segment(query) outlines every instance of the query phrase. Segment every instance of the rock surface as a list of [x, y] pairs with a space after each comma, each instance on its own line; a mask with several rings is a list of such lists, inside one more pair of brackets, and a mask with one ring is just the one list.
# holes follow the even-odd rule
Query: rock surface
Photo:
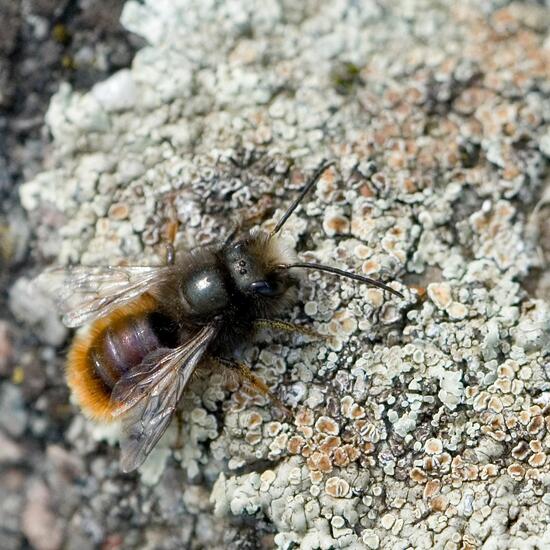
[[[407, 548], [547, 547], [550, 543], [550, 460], [550, 313], [548, 305], [547, 180], [550, 81], [549, 10], [535, 3], [434, 2], [415, 0], [392, 2], [224, 2], [144, 0], [126, 2], [122, 23], [149, 43], [135, 55], [133, 66], [82, 93], [64, 85], [52, 100], [46, 119], [53, 138], [51, 166], [21, 187], [21, 201], [34, 228], [36, 254], [61, 264], [158, 263], [162, 255], [162, 231], [173, 197], [180, 225], [178, 243], [189, 247], [222, 237], [232, 216], [270, 227], [323, 158], [337, 161], [286, 227], [284, 239], [302, 258], [333, 264], [386, 280], [406, 295], [403, 301], [344, 280], [311, 274], [304, 278], [299, 305], [287, 314], [332, 337], [324, 342], [268, 335], [244, 348], [245, 358], [294, 412], [282, 421], [271, 404], [244, 388], [229, 387], [219, 372], [194, 380], [183, 401], [183, 446], [173, 453], [169, 433], [136, 478], [120, 475], [111, 435], [66, 410], [66, 393], [41, 393], [37, 399], [46, 419], [67, 415], [69, 427], [58, 435], [70, 448], [69, 456], [51, 449], [43, 466], [49, 485], [31, 484], [26, 491], [38, 502], [22, 504], [11, 489], [10, 505], [51, 525], [56, 545], [62, 532], [68, 547], [149, 548]], [[44, 429], [35, 410], [26, 421], [34, 435]], [[55, 373], [56, 357], [43, 351], [42, 361]], [[30, 542], [40, 531], [24, 521]], [[60, 519], [50, 517], [58, 500]]]

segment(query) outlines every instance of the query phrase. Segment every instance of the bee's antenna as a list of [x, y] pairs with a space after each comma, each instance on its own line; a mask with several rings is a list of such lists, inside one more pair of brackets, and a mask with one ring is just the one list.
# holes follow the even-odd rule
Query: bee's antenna
[[270, 236], [276, 235], [306, 195], [317, 182], [326, 169], [333, 165], [335, 161], [330, 161], [322, 164], [316, 171], [312, 177], [280, 219], [271, 233]]
[[402, 294], [387, 285], [383, 283], [368, 277], [345, 271], [334, 267], [313, 263], [294, 263], [292, 264], [281, 264], [277, 266], [277, 269], [301, 268], [310, 269], [331, 273], [339, 276], [348, 278], [377, 287], [383, 290], [385, 290], [401, 298], [405, 298]]

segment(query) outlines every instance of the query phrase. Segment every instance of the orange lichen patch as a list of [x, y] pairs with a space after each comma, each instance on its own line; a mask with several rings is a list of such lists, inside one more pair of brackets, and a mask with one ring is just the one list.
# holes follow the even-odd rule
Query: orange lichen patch
[[375, 192], [371, 184], [369, 183], [365, 183], [360, 187], [359, 192], [362, 197], [369, 198], [375, 196]]
[[[521, 174], [521, 170], [515, 165], [511, 163], [507, 163], [502, 171], [502, 175], [504, 179], [509, 180], [513, 180]], [[509, 135], [516, 133], [517, 127], [510, 124], [506, 124], [505, 131]]]
[[101, 218], [97, 220], [96, 225], [96, 234], [99, 235], [105, 235], [109, 233], [111, 226], [111, 221], [107, 218]]
[[249, 413], [247, 416], [247, 420], [246, 424], [248, 429], [253, 430], [257, 428], [261, 425], [263, 421], [262, 417], [259, 413], [254, 411], [254, 412]]
[[411, 480], [415, 482], [420, 484], [422, 483], [426, 483], [427, 479], [428, 479], [426, 474], [424, 471], [419, 468], [415, 467], [416, 468], [412, 468], [409, 475], [410, 475]]
[[318, 189], [322, 192], [329, 193], [335, 191], [337, 188], [336, 184], [337, 172], [335, 166], [329, 166], [323, 173], [320, 177], [318, 183]]
[[421, 300], [425, 299], [427, 295], [427, 288], [423, 286], [417, 285], [408, 285], [409, 289], [410, 289], [414, 290]]
[[520, 441], [512, 450], [511, 453], [513, 457], [517, 460], [523, 460], [528, 456], [529, 452], [529, 448], [528, 444], [524, 441]]
[[463, 479], [466, 481], [473, 481], [479, 478], [479, 469], [477, 465], [473, 464], [469, 464], [464, 466], [463, 471]]
[[510, 416], [506, 418], [505, 423], [507, 428], [509, 429], [513, 429], [517, 426], [518, 422], [517, 417], [513, 416]]
[[451, 304], [452, 300], [451, 289], [450, 285], [446, 283], [430, 283], [427, 288], [427, 293], [432, 301], [438, 308], [443, 309], [447, 308]]
[[339, 467], [343, 467], [347, 466], [350, 462], [348, 455], [342, 448], [337, 448], [334, 452], [333, 461], [335, 465]]
[[518, 417], [519, 422], [525, 426], [529, 423], [531, 419], [531, 415], [529, 411], [525, 410], [523, 410], [517, 415]]
[[274, 422], [270, 422], [266, 425], [265, 430], [267, 435], [273, 437], [277, 436], [281, 431], [282, 427], [281, 423], [280, 423], [276, 421], [272, 421]]
[[243, 407], [249, 408], [248, 407], [253, 404], [256, 405], [261, 405], [265, 403], [267, 399], [264, 394], [259, 392], [257, 387], [256, 387], [251, 384], [241, 385], [237, 393], [240, 397], [239, 402], [243, 404]]
[[305, 444], [305, 440], [299, 436], [291, 436], [287, 444], [287, 450], [292, 454], [300, 454]]
[[441, 483], [439, 480], [433, 479], [428, 481], [427, 482], [424, 487], [423, 496], [426, 499], [430, 498], [434, 496], [439, 492], [441, 487]]
[[443, 445], [441, 441], [441, 440], [435, 438], [431, 438], [426, 441], [424, 448], [426, 453], [430, 454], [431, 455], [436, 454], [440, 454], [443, 450]]
[[490, 398], [490, 394], [485, 391], [481, 391], [474, 401], [473, 405], [473, 409], [478, 412], [487, 408], [488, 402]]
[[530, 457], [528, 461], [531, 466], [536, 468], [540, 467], [544, 465], [546, 461], [546, 454], [542, 452], [539, 452], [534, 454]]
[[354, 398], [348, 395], [343, 397], [340, 401], [340, 408], [342, 415], [347, 418], [351, 417], [349, 415], [351, 407], [355, 403]]
[[506, 378], [500, 378], [502, 379], [497, 379], [493, 385], [493, 387], [503, 393], [509, 393], [511, 390], [511, 380]]
[[315, 426], [316, 430], [322, 433], [330, 435], [337, 435], [339, 432], [339, 426], [335, 420], [327, 416], [322, 416], [316, 421]]
[[297, 413], [295, 417], [295, 424], [298, 426], [312, 426], [314, 422], [314, 417], [315, 419], [314, 413], [311, 409], [305, 408], [301, 408]]
[[482, 469], [480, 473], [480, 477], [482, 480], [486, 480], [490, 477], [495, 477], [498, 473], [498, 467], [493, 464], [486, 464]]
[[349, 233], [350, 227], [350, 222], [345, 216], [337, 214], [333, 214], [326, 217], [325, 221], [323, 225], [327, 234], [332, 235], [344, 234]]
[[525, 468], [519, 464], [517, 463], [512, 463], [507, 469], [508, 474], [514, 479], [519, 481], [523, 479], [525, 475]]
[[368, 441], [361, 445], [361, 448], [364, 454], [372, 454], [375, 450], [375, 446], [372, 442], [368, 442]]
[[247, 431], [245, 435], [245, 441], [250, 444], [254, 445], [258, 444], [261, 440], [262, 439], [262, 435], [260, 431]]
[[328, 455], [319, 451], [315, 451], [307, 460], [306, 463], [310, 470], [317, 470], [323, 473], [329, 473], [333, 470], [332, 461]]
[[260, 476], [260, 480], [261, 484], [260, 489], [262, 491], [267, 491], [276, 478], [276, 473], [272, 470], [265, 470]]
[[505, 432], [500, 430], [498, 430], [491, 433], [491, 437], [497, 441], [502, 442], [506, 440], [506, 436], [507, 437]]
[[343, 416], [349, 419], [359, 419], [365, 417], [365, 409], [356, 403], [351, 396], [346, 396], [341, 399], [341, 411]]
[[444, 495], [440, 495], [436, 497], [432, 499], [431, 498], [430, 505], [431, 509], [436, 512], [443, 512], [447, 509], [448, 505], [448, 500]]
[[358, 259], [363, 260], [367, 259], [372, 253], [372, 249], [369, 247], [361, 243], [354, 248], [354, 254]]
[[341, 442], [340, 438], [336, 436], [328, 436], [323, 438], [319, 444], [319, 448], [321, 452], [325, 453], [330, 456], [331, 456], [335, 449], [340, 446]]
[[275, 437], [270, 445], [270, 449], [274, 452], [280, 453], [286, 449], [288, 441], [288, 434], [284, 433], [281, 433]]
[[232, 403], [231, 408], [232, 412], [239, 412], [243, 410], [248, 406], [249, 400], [248, 396], [245, 396], [243, 392], [241, 391], [242, 389], [238, 384], [233, 392], [232, 391], [231, 398]]
[[505, 429], [505, 424], [503, 415], [498, 413], [496, 414], [489, 414], [487, 415], [488, 419], [488, 423], [492, 429], [496, 431]]
[[372, 306], [376, 308], [381, 307], [385, 299], [382, 291], [378, 289], [370, 288], [366, 290], [366, 297], [368, 301]]
[[373, 259], [369, 259], [363, 263], [361, 269], [363, 273], [369, 275], [377, 273], [380, 271], [381, 267], [379, 262]]
[[416, 182], [413, 178], [407, 177], [401, 179], [401, 189], [406, 193], [414, 193], [418, 191], [418, 187]]
[[103, 338], [105, 331], [122, 323], [129, 317], [145, 315], [150, 312], [155, 310], [157, 306], [156, 300], [148, 294], [144, 294], [133, 302], [115, 310], [105, 317], [94, 322], [86, 333], [77, 336], [74, 340], [68, 354], [66, 369], [67, 382], [83, 411], [87, 416], [94, 420], [104, 422], [114, 421], [113, 412], [117, 406], [110, 401], [110, 391], [96, 373], [90, 355], [92, 348]]
[[534, 435], [540, 431], [544, 428], [544, 419], [541, 415], [537, 415], [531, 420], [527, 426], [527, 430], [530, 434]]
[[323, 473], [317, 470], [310, 470], [309, 474], [311, 482], [314, 483], [319, 483], [322, 481], [323, 477]]
[[297, 431], [301, 433], [305, 438], [310, 439], [313, 437], [313, 428], [310, 426], [299, 426], [298, 428], [297, 426]]
[[451, 455], [449, 453], [443, 452], [438, 458], [439, 466], [441, 470], [449, 470], [452, 459]]
[[503, 406], [502, 401], [496, 396], [494, 396], [489, 399], [488, 404], [488, 408], [497, 413], [499, 413], [503, 410]]
[[345, 497], [348, 493], [350, 489], [349, 483], [343, 479], [336, 477], [331, 477], [326, 481], [325, 485], [325, 489], [326, 493], [335, 498], [341, 498]]
[[310, 442], [306, 442], [303, 447], [301, 454], [304, 458], [307, 458], [311, 456], [314, 451], [314, 448]]
[[511, 380], [516, 377], [515, 376], [515, 372], [513, 367], [509, 364], [504, 364], [499, 366], [497, 371], [499, 378], [505, 378]]
[[438, 464], [437, 459], [431, 456], [430, 456], [423, 458], [423, 468], [425, 472], [430, 473], [437, 469]]
[[343, 335], [341, 334], [350, 335], [355, 331], [357, 327], [357, 321], [353, 315], [349, 310], [342, 310], [336, 312], [333, 317], [328, 326], [329, 332], [334, 335]]
[[515, 399], [513, 395], [511, 394], [507, 394], [502, 396], [501, 395], [501, 399], [505, 409], [508, 410], [514, 405]]
[[124, 203], [114, 203], [109, 209], [108, 216], [112, 219], [117, 221], [126, 219], [128, 216], [130, 211], [128, 205]]
[[464, 462], [463, 458], [459, 455], [458, 455], [454, 457], [453, 458], [451, 462], [451, 468], [452, 472], [461, 470], [464, 466]]

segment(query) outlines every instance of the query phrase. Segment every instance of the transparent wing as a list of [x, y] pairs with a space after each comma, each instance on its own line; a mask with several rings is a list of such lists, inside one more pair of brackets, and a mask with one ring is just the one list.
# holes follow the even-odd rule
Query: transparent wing
[[207, 347], [219, 330], [216, 325], [208, 325], [202, 329], [192, 338], [180, 347], [173, 349], [162, 348], [151, 354], [136, 368], [131, 370], [119, 380], [113, 389], [111, 399], [116, 407], [114, 416], [122, 416], [123, 438], [121, 442], [121, 467], [124, 472], [129, 472], [138, 468], [143, 462], [166, 430], [175, 411], [184, 389]]
[[146, 267], [118, 267], [108, 266], [100, 267], [74, 266], [65, 268], [52, 268], [45, 271], [35, 279], [35, 284], [53, 297], [59, 310], [63, 315], [63, 323], [69, 327], [76, 327], [104, 316], [112, 310], [133, 300], [167, 278], [172, 270], [172, 266]]

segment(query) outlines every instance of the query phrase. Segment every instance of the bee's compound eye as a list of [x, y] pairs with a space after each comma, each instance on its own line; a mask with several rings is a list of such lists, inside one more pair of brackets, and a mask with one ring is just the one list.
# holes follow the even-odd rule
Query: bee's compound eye
[[238, 241], [233, 245], [233, 249], [236, 253], [241, 254], [245, 251], [246, 247], [246, 242], [244, 241]]
[[257, 294], [264, 296], [278, 296], [283, 292], [283, 288], [281, 283], [277, 282], [270, 282], [265, 280], [256, 281], [250, 284], [251, 291]]

